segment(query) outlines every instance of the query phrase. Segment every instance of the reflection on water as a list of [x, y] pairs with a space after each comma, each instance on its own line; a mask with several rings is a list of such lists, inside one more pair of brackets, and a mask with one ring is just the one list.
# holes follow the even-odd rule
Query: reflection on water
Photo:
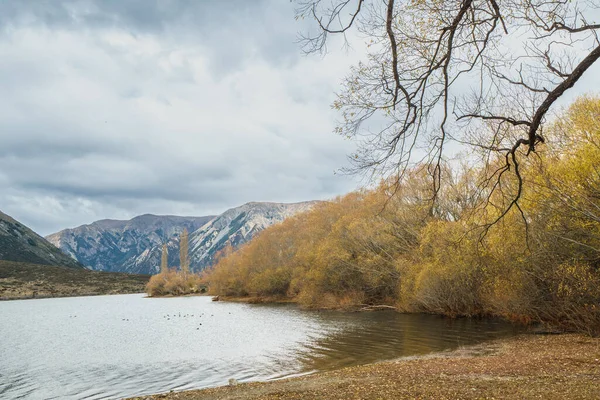
[[326, 370], [449, 349], [516, 333], [516, 328], [503, 322], [464, 319], [452, 320], [426, 315], [404, 315], [391, 312], [352, 313], [302, 311], [291, 305], [249, 305], [237, 303], [211, 302], [209, 297], [148, 299], [140, 295], [90, 297], [0, 302], [0, 399], [117, 398], [134, 395], [224, 385], [231, 377], [240, 381], [273, 379], [310, 372]]
[[330, 323], [339, 324], [343, 327], [313, 341], [298, 353], [303, 369], [315, 371], [329, 370], [402, 357], [420, 355], [476, 343], [516, 333], [517, 328], [497, 320], [474, 320], [464, 319], [452, 320], [436, 316], [424, 315], [404, 315], [389, 311], [357, 314], [325, 313], [324, 317]]

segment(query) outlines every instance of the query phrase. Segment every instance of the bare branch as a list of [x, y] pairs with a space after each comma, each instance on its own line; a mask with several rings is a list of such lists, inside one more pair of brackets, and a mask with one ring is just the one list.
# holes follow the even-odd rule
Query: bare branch
[[[522, 212], [519, 203], [524, 180], [519, 165], [544, 142], [543, 124], [552, 107], [600, 58], [599, 24], [585, 11], [593, 5], [593, 0], [568, 1], [564, 0], [445, 0], [435, 1], [313, 0], [296, 0], [301, 5], [299, 14], [315, 19], [319, 34], [304, 38], [307, 51], [323, 51], [329, 34], [345, 35], [353, 28], [366, 38], [368, 52], [365, 59], [351, 69], [334, 104], [342, 118], [335, 132], [359, 142], [358, 151], [352, 155], [352, 167], [348, 172], [367, 174], [370, 179], [394, 176], [401, 178], [406, 167], [423, 162], [433, 181], [433, 199], [443, 186], [443, 169], [449, 140], [468, 146], [487, 163], [489, 176], [483, 180], [486, 201], [490, 203], [495, 192], [504, 200], [497, 202], [505, 207], [499, 214], [501, 218], [513, 209]], [[503, 165], [495, 165], [500, 158]]]
[[541, 105], [537, 109], [533, 117], [529, 128], [528, 143], [529, 148], [528, 153], [535, 150], [536, 143], [545, 141], [537, 132], [541, 124], [544, 117], [553, 103], [569, 89], [572, 88], [590, 66], [594, 64], [600, 57], [600, 46], [598, 46], [584, 58], [568, 77], [553, 90], [548, 95]]

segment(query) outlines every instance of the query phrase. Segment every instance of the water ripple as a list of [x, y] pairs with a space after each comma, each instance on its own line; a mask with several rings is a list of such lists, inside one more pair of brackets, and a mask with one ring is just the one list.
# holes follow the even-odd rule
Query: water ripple
[[275, 306], [212, 302], [206, 297], [147, 299], [139, 295], [122, 295], [79, 298], [31, 300], [0, 303], [0, 355], [0, 399], [112, 399], [130, 396], [224, 385], [232, 378], [240, 381], [269, 380], [443, 350], [516, 333], [516, 328], [498, 321], [448, 320], [439, 317], [419, 315], [403, 315], [391, 312], [364, 313], [306, 312], [289, 305]]

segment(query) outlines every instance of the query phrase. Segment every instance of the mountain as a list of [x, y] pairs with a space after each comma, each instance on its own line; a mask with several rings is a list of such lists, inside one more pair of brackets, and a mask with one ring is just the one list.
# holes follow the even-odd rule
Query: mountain
[[257, 233], [274, 224], [282, 222], [286, 218], [308, 210], [319, 202], [312, 201], [298, 203], [277, 203], [253, 202], [228, 210], [190, 235], [190, 257], [192, 270], [200, 270], [212, 264], [216, 254], [230, 244], [234, 249], [253, 238]]
[[45, 239], [34, 232], [30, 229], [6, 214], [0, 212], [0, 260], [56, 266], [61, 266], [73, 268], [84, 268], [81, 264], [64, 253]]
[[213, 263], [216, 254], [230, 244], [235, 248], [251, 239], [259, 232], [271, 225], [281, 222], [286, 218], [309, 209], [318, 202], [312, 201], [292, 204], [280, 203], [252, 202], [229, 210], [216, 217], [186, 217], [143, 215], [127, 221], [113, 220], [103, 220], [71, 229], [66, 229], [46, 237], [49, 241], [85, 265], [95, 270], [147, 274], [158, 273], [160, 263], [162, 244], [166, 243], [169, 250], [169, 266], [179, 266], [179, 235], [185, 227], [190, 233], [189, 241], [190, 267], [191, 271], [199, 271]]
[[185, 227], [190, 233], [201, 227], [214, 218], [213, 216], [197, 217], [163, 216], [145, 214], [129, 220], [102, 220], [75, 228], [63, 230], [46, 237], [50, 242], [88, 267], [95, 270], [147, 274], [156, 273], [160, 264], [161, 249], [162, 244], [166, 242], [170, 250], [169, 255], [169, 265], [178, 265], [178, 237]]

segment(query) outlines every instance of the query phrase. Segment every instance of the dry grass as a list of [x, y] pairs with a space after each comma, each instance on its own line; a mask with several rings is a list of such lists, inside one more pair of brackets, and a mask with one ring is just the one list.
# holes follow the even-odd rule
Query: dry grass
[[0, 300], [51, 297], [135, 293], [142, 293], [150, 276], [144, 275], [136, 275], [121, 273], [113, 273], [44, 265], [6, 261], [0, 261]]
[[280, 399], [300, 400], [311, 399], [527, 399], [600, 399], [600, 339], [571, 334], [567, 335], [525, 335], [451, 352], [416, 358], [349, 368], [297, 378], [263, 383], [251, 383], [235, 386], [140, 397], [136, 399], [202, 400], [211, 399], [228, 400], [239, 399], [271, 400]]

